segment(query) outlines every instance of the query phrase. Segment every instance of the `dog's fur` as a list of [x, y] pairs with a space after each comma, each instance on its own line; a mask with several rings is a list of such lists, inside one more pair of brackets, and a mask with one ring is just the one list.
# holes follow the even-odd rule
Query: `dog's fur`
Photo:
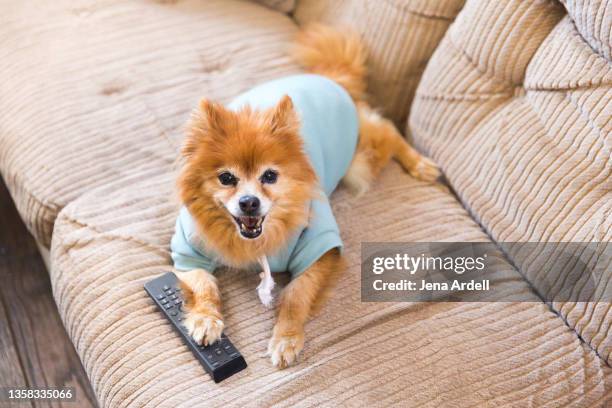
[[[299, 132], [300, 124], [289, 97], [285, 97], [274, 107], [263, 112], [247, 108], [234, 112], [218, 104], [203, 100], [191, 123], [183, 151], [185, 162], [178, 183], [180, 196], [207, 242], [228, 266], [241, 267], [254, 263], [261, 255], [271, 255], [286, 244], [291, 234], [308, 223], [307, 203], [316, 197], [318, 190], [317, 178], [303, 150], [303, 144]], [[366, 101], [366, 54], [358, 36], [339, 32], [325, 26], [314, 25], [299, 33], [293, 55], [308, 71], [330, 78], [345, 88], [354, 100], [358, 108], [360, 131], [356, 153], [343, 182], [356, 193], [363, 194], [390, 159], [395, 158], [411, 176], [431, 182], [439, 176], [438, 167], [407, 144], [394, 125], [371, 108]], [[268, 348], [273, 364], [281, 368], [293, 364], [303, 347], [305, 323], [320, 307], [344, 267], [343, 259], [337, 250], [330, 250], [282, 291], [278, 304], [278, 316]], [[178, 274], [185, 289], [187, 313], [184, 325], [197, 342], [209, 344], [217, 340], [223, 329], [220, 294], [216, 280], [207, 270], [193, 270]], [[236, 196], [248, 185], [249, 193], [260, 195], [269, 208], [261, 234], [255, 239], [244, 239], [228, 209]], [[241, 181], [234, 186], [222, 185], [218, 179], [220, 172], [229, 170]], [[260, 183], [262, 172], [272, 167], [279, 173], [278, 181], [273, 184]]]

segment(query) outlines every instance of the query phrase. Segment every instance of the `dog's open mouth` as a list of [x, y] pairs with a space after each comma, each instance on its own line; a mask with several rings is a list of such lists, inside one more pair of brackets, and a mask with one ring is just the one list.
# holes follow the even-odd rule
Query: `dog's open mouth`
[[257, 238], [262, 232], [262, 226], [265, 216], [241, 216], [237, 217], [232, 215], [238, 226], [241, 234], [243, 237], [251, 239]]

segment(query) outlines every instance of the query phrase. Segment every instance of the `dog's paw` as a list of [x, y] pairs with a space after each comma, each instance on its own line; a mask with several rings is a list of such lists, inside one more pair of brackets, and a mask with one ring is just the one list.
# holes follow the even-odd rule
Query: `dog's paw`
[[418, 179], [423, 181], [432, 182], [436, 180], [440, 177], [441, 173], [439, 168], [436, 163], [429, 159], [425, 157], [421, 157], [418, 163], [409, 171], [410, 175]]
[[222, 320], [216, 316], [211, 314], [191, 311], [186, 314], [183, 324], [187, 330], [188, 334], [195, 340], [197, 344], [202, 344], [206, 346], [214, 343], [220, 338], [224, 328], [224, 324]]
[[304, 346], [304, 333], [297, 333], [299, 334], [283, 335], [275, 335], [270, 339], [267, 353], [270, 357], [273, 365], [281, 369], [285, 368], [293, 364], [297, 359]]

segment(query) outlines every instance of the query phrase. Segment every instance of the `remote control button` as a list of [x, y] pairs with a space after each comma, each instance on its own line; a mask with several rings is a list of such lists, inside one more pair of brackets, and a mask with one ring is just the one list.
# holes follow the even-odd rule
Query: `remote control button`
[[232, 358], [238, 357], [239, 355], [240, 354], [236, 352], [234, 353], [233, 353], [229, 356]]
[[170, 289], [170, 286], [166, 285], [164, 285], [163, 287], [163, 291], [164, 289], [165, 291]]
[[165, 305], [169, 303], [169, 300], [168, 299], [165, 299], [161, 300], [161, 302], [164, 306]]
[[181, 292], [182, 290], [183, 289], [179, 286], [180, 287], [176, 287], [175, 289], [177, 292]]
[[167, 290], [166, 292], [165, 290], [166, 295], [167, 295], [169, 296], [174, 294], [175, 293], [171, 290]]
[[220, 364], [221, 363], [217, 361], [213, 363], [212, 364], [213, 367], [218, 367]]
[[183, 302], [179, 299], [175, 299], [174, 302], [174, 304], [179, 305]]
[[170, 312], [171, 317], [172, 316], [176, 316], [178, 315], [178, 311], [174, 310]]
[[156, 298], [160, 300], [165, 299], [165, 295], [163, 294], [161, 294], [157, 296], [158, 297]]
[[213, 354], [210, 353], [209, 352], [206, 356], [207, 359], [212, 360], [213, 358]]
[[167, 304], [164, 306], [166, 310], [170, 309], [174, 306], [171, 304]]
[[177, 298], [176, 294], [174, 294], [170, 296], [170, 299], [174, 300], [178, 299]]
[[218, 356], [222, 355], [223, 351], [220, 348], [216, 348], [214, 351], [217, 356]]

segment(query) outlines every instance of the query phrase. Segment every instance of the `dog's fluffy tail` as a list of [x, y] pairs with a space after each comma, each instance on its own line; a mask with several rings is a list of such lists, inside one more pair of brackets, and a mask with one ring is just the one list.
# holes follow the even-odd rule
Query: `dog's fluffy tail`
[[299, 33], [292, 53], [295, 60], [310, 72], [328, 77], [344, 87], [355, 101], [364, 100], [366, 89], [366, 52], [358, 34], [349, 30], [342, 32], [330, 27], [319, 24], [311, 24]]

